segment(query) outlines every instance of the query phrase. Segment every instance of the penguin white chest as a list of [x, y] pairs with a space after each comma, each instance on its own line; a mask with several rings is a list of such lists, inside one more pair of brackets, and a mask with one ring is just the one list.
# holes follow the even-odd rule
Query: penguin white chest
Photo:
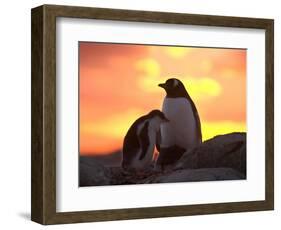
[[169, 120], [170, 122], [165, 123], [161, 125], [161, 147], [167, 147], [177, 145], [186, 149], [192, 147], [192, 145], [196, 144], [196, 137], [197, 133], [196, 126], [196, 122], [193, 110], [191, 105], [189, 101], [185, 98], [165, 98], [163, 104], [162, 110], [165, 115]]

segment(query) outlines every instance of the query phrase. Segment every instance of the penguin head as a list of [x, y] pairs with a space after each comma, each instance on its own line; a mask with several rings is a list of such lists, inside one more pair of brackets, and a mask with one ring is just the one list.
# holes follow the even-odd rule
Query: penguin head
[[156, 129], [160, 129], [159, 128], [162, 123], [169, 122], [169, 121], [165, 115], [164, 114], [164, 113], [159, 110], [152, 110], [147, 116], [151, 121], [154, 124], [152, 124]]
[[187, 97], [187, 92], [182, 82], [179, 80], [175, 78], [170, 78], [164, 83], [158, 84], [158, 86], [162, 88], [166, 91], [167, 95], [167, 97], [173, 97], [171, 98], [180, 97]]

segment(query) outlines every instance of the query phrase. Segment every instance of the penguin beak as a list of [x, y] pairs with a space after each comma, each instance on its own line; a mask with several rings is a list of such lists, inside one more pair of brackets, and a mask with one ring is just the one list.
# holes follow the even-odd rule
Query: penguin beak
[[165, 89], [165, 85], [166, 87], [165, 83], [160, 83], [162, 84], [158, 84], [158, 86]]
[[170, 120], [166, 118], [165, 117], [164, 122], [169, 122]]

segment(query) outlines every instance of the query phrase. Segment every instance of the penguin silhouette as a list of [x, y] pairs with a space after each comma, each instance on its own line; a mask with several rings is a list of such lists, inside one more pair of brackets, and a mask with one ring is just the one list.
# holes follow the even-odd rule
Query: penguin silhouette
[[[171, 78], [164, 83], [157, 85], [164, 89], [166, 93], [166, 97], [164, 99], [162, 107], [162, 111], [170, 122], [162, 124], [160, 130], [160, 136], [157, 144], [157, 148], [161, 156], [161, 149], [173, 149], [180, 153], [176, 153], [178, 159], [179, 158], [179, 154], [183, 154], [182, 148], [188, 151], [199, 145], [202, 141], [201, 125], [199, 116], [195, 105], [185, 88], [182, 82], [175, 78]], [[164, 150], [165, 154], [161, 157], [163, 162], [170, 162], [166, 158], [173, 159], [168, 154], [166, 150]], [[173, 151], [170, 151], [170, 154], [173, 154]]]
[[168, 122], [168, 120], [163, 113], [159, 110], [154, 110], [149, 113], [137, 119], [132, 125], [129, 129], [124, 139], [123, 146], [123, 154], [122, 167], [127, 170], [131, 169], [133, 170], [144, 169], [152, 164], [155, 145], [156, 143], [156, 134], [160, 129], [160, 125]]
[[162, 148], [159, 150], [159, 154], [155, 165], [155, 169], [159, 169], [163, 171], [164, 170], [168, 168], [168, 169], [174, 166], [178, 160], [182, 157], [183, 154], [186, 150], [183, 148], [176, 145], [173, 146], [164, 148]]

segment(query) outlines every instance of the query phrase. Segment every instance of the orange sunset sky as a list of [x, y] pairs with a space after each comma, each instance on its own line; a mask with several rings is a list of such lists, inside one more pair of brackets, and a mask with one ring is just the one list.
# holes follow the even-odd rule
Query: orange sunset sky
[[156, 85], [165, 81], [169, 78], [174, 77], [182, 81], [197, 107], [201, 121], [203, 140], [211, 138], [216, 135], [239, 131], [246, 131], [246, 50], [240, 49], [228, 49], [161, 46], [80, 42], [79, 47], [80, 115], [80, 155], [97, 154], [107, 154], [121, 149], [124, 136], [131, 125], [136, 119], [154, 109], [161, 109], [165, 91]]

